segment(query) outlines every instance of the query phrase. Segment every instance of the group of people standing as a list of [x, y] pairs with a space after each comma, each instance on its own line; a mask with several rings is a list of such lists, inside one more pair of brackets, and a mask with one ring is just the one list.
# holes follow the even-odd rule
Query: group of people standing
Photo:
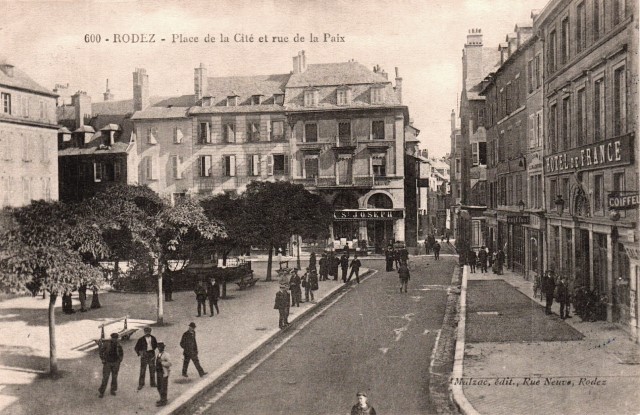
[[[72, 293], [76, 289], [68, 289], [63, 292], [62, 297], [62, 309], [63, 313], [68, 314], [72, 314], [77, 311], [73, 309], [72, 300]], [[86, 304], [87, 302], [87, 293], [88, 287], [86, 283], [81, 283], [77, 288], [78, 294], [78, 298], [80, 302], [80, 312], [85, 312], [89, 311]], [[92, 297], [92, 301], [90, 307], [92, 309], [96, 309], [102, 307], [99, 300], [98, 287], [94, 285], [92, 289], [93, 293]]]
[[386, 271], [394, 271], [394, 264], [396, 269], [399, 269], [403, 261], [407, 263], [409, 255], [408, 250], [404, 247], [397, 249], [390, 243], [385, 250]]
[[503, 250], [499, 249], [496, 251], [492, 251], [483, 245], [477, 252], [472, 249], [469, 250], [466, 255], [466, 264], [469, 265], [471, 273], [475, 273], [478, 267], [481, 273], [487, 273], [490, 266], [494, 274], [502, 275], [504, 271], [504, 265], [506, 257]]
[[[433, 250], [434, 258], [434, 259], [438, 260], [441, 248], [440, 244], [437, 240], [434, 235], [428, 235], [426, 239], [425, 240], [425, 252], [428, 256]], [[447, 239], [447, 244], [448, 242], [448, 237]]]
[[551, 310], [554, 298], [560, 303], [560, 315], [561, 319], [571, 318], [570, 311], [570, 301], [571, 299], [568, 279], [565, 277], [555, 277], [552, 271], [547, 271], [542, 275], [541, 290], [546, 299], [545, 312], [548, 315], [553, 314]]
[[[165, 350], [165, 343], [157, 341], [156, 337], [151, 334], [152, 330], [150, 327], [145, 327], [143, 336], [136, 342], [134, 350], [140, 359], [140, 369], [138, 383], [138, 391], [142, 389], [145, 385], [147, 368], [149, 373], [151, 387], [157, 388], [160, 397], [155, 406], [163, 406], [167, 404], [168, 387], [170, 370], [172, 364], [170, 356]], [[119, 340], [119, 333], [112, 333], [109, 340], [101, 342], [99, 350], [99, 355], [103, 365], [103, 373], [102, 382], [99, 388], [99, 397], [103, 399], [110, 377], [111, 379], [110, 394], [116, 396], [118, 387], [118, 374], [120, 366], [124, 358], [124, 352]], [[199, 363], [195, 329], [195, 323], [191, 322], [187, 330], [182, 336], [180, 345], [183, 350], [183, 359], [182, 377], [188, 377], [187, 371], [189, 363], [193, 362], [201, 378], [207, 374]]]
[[196, 295], [197, 307], [197, 317], [200, 317], [202, 314], [207, 315], [207, 310], [206, 303], [209, 302], [210, 316], [214, 317], [214, 311], [220, 314], [218, 303], [220, 296], [220, 283], [213, 277], [205, 281], [202, 280], [198, 282], [194, 291]]

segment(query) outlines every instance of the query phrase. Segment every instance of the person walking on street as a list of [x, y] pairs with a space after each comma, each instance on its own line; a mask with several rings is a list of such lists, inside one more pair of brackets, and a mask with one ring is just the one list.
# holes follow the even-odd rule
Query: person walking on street
[[546, 301], [545, 310], [545, 314], [552, 314], [551, 308], [553, 303], [553, 299], [555, 287], [555, 282], [552, 276], [551, 272], [546, 272], [542, 278], [542, 291], [545, 296]]
[[475, 273], [476, 269], [477, 256], [475, 251], [472, 249], [470, 249], [467, 256], [467, 260], [470, 267], [471, 273]]
[[351, 415], [376, 415], [376, 411], [368, 402], [367, 395], [363, 392], [358, 392], [357, 395], [358, 402], [352, 407], [351, 411]]
[[156, 364], [154, 360], [157, 347], [157, 341], [155, 337], [151, 335], [152, 328], [148, 327], [144, 327], [144, 336], [139, 338], [134, 348], [135, 352], [140, 358], [140, 370], [138, 390], [140, 390], [144, 387], [145, 383], [146, 369], [149, 368], [150, 382], [151, 387], [155, 387], [156, 373], [155, 374]]
[[400, 264], [405, 263], [407, 263], [409, 258], [409, 254], [408, 250], [405, 245], [404, 248], [403, 246], [399, 251], [400, 260]]
[[196, 295], [197, 305], [197, 313], [198, 311], [197, 317], [201, 317], [201, 311], [206, 317], [206, 306], [207, 292], [204, 286], [203, 281], [199, 281], [196, 286], [194, 291]]
[[563, 320], [569, 317], [568, 311], [569, 297], [569, 293], [567, 281], [565, 277], [561, 277], [556, 287], [557, 295], [556, 299], [557, 299], [560, 305], [560, 316]]
[[385, 250], [386, 271], [388, 272], [393, 270], [393, 264], [394, 260], [393, 259], [393, 248], [390, 244]]
[[342, 282], [346, 282], [348, 268], [349, 266], [349, 259], [348, 255], [345, 253], [341, 256], [340, 261], [340, 265], [342, 273]]
[[357, 283], [359, 284], [360, 283], [359, 278], [359, 269], [361, 265], [361, 263], [357, 255], [354, 255], [354, 258], [351, 262], [351, 271], [346, 281], [348, 283], [351, 279], [355, 272], [355, 274]]
[[408, 282], [410, 278], [410, 274], [407, 262], [403, 262], [398, 270], [400, 282], [401, 284], [400, 289], [400, 293], [402, 293], [404, 287], [404, 292], [407, 293], [407, 290]]
[[207, 296], [209, 303], [210, 312], [210, 316], [213, 317], [214, 315], [214, 307], [216, 313], [220, 314], [218, 306], [218, 300], [220, 296], [220, 287], [216, 279], [212, 277], [207, 285]]
[[482, 273], [486, 273], [487, 271], [487, 254], [485, 246], [482, 246], [478, 253], [478, 259]]
[[312, 252], [310, 255], [309, 264], [309, 268], [312, 270], [316, 271], [317, 274], [316, 256], [315, 252]]
[[168, 380], [171, 366], [170, 355], [165, 350], [165, 344], [162, 342], [158, 342], [157, 345], [158, 353], [155, 360], [155, 364], [157, 376], [157, 388], [160, 396], [160, 400], [156, 402], [156, 406], [165, 406], [168, 401], [167, 397], [168, 393]]
[[394, 261], [396, 269], [400, 269], [399, 268], [401, 264], [401, 253], [399, 249], [394, 249]]
[[291, 292], [292, 302], [292, 306], [300, 307], [300, 303], [302, 294], [301, 289], [301, 279], [297, 272], [297, 268], [294, 268], [289, 283], [289, 287]]
[[439, 259], [440, 250], [441, 248], [440, 243], [436, 242], [438, 241], [436, 240], [433, 246], [434, 252], [434, 259], [437, 260]]
[[497, 272], [495, 272], [499, 275], [503, 275], [503, 269], [504, 263], [506, 258], [505, 257], [504, 251], [502, 249], [498, 249], [498, 250], [496, 254], [496, 260], [497, 266], [496, 268]]
[[290, 296], [287, 290], [287, 286], [280, 284], [280, 290], [276, 293], [275, 300], [274, 309], [277, 309], [279, 312], [279, 328], [282, 329], [286, 328], [289, 324], [288, 319], [289, 311], [291, 304]]
[[123, 359], [123, 350], [118, 341], [119, 335], [118, 333], [112, 333], [109, 340], [102, 342], [99, 353], [103, 366], [103, 373], [102, 382], [99, 391], [99, 397], [103, 399], [110, 376], [111, 376], [111, 386], [110, 393], [115, 396], [117, 391], [118, 385], [117, 379], [120, 366]]
[[207, 374], [201, 366], [198, 357], [198, 350], [195, 330], [196, 326], [195, 322], [191, 322], [187, 331], [183, 335], [180, 342], [180, 345], [183, 350], [184, 362], [183, 360], [182, 375], [184, 377], [188, 377], [187, 370], [188, 370], [189, 362], [192, 361], [198, 372], [201, 378]]

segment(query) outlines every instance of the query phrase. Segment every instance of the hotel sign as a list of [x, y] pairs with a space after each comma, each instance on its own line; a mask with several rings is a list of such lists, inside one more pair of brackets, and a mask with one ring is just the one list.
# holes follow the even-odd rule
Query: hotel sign
[[569, 150], [565, 152], [545, 157], [544, 160], [544, 173], [548, 175], [552, 175], [584, 170], [603, 169], [630, 163], [633, 150], [633, 134], [631, 133], [618, 137]]
[[346, 209], [344, 210], [334, 210], [334, 219], [339, 220], [383, 220], [404, 219], [404, 209]]
[[608, 205], [609, 209], [616, 209], [623, 210], [632, 208], [637, 207], [640, 203], [640, 197], [638, 192], [610, 192], [608, 198]]

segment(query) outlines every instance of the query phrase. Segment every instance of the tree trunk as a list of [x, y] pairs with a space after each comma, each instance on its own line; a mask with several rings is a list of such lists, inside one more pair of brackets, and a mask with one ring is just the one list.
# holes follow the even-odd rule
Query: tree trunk
[[162, 288], [163, 278], [163, 264], [158, 257], [158, 287], [157, 310], [157, 324], [161, 326], [164, 325], [163, 312], [163, 292]]
[[56, 349], [55, 328], [55, 305], [57, 297], [57, 294], [53, 293], [50, 293], [50, 298], [48, 310], [49, 333], [50, 341], [50, 374], [55, 376], [58, 372], [57, 353]]
[[273, 249], [273, 244], [269, 246], [268, 256], [267, 273], [266, 277], [266, 281], [272, 281], [271, 275], [272, 271], [272, 267]]

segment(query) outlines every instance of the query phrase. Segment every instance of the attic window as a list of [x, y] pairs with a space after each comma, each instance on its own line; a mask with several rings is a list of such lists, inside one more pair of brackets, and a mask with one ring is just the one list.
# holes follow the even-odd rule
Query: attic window
[[284, 94], [278, 93], [279, 94], [274, 94], [274, 103], [277, 105], [283, 105], [284, 103]]
[[262, 95], [253, 95], [251, 98], [251, 105], [260, 105], [262, 101]]
[[374, 104], [379, 104], [383, 103], [384, 98], [383, 100], [384, 87], [382, 86], [373, 86], [371, 89], [371, 103]]
[[351, 99], [351, 92], [350, 88], [346, 87], [342, 87], [337, 89], [336, 95], [337, 99], [337, 105], [347, 105], [350, 103]]
[[233, 95], [227, 97], [227, 106], [237, 106], [238, 104], [238, 96]]
[[304, 92], [304, 106], [306, 107], [310, 107], [317, 106], [319, 102], [319, 91], [316, 89], [311, 89]]

